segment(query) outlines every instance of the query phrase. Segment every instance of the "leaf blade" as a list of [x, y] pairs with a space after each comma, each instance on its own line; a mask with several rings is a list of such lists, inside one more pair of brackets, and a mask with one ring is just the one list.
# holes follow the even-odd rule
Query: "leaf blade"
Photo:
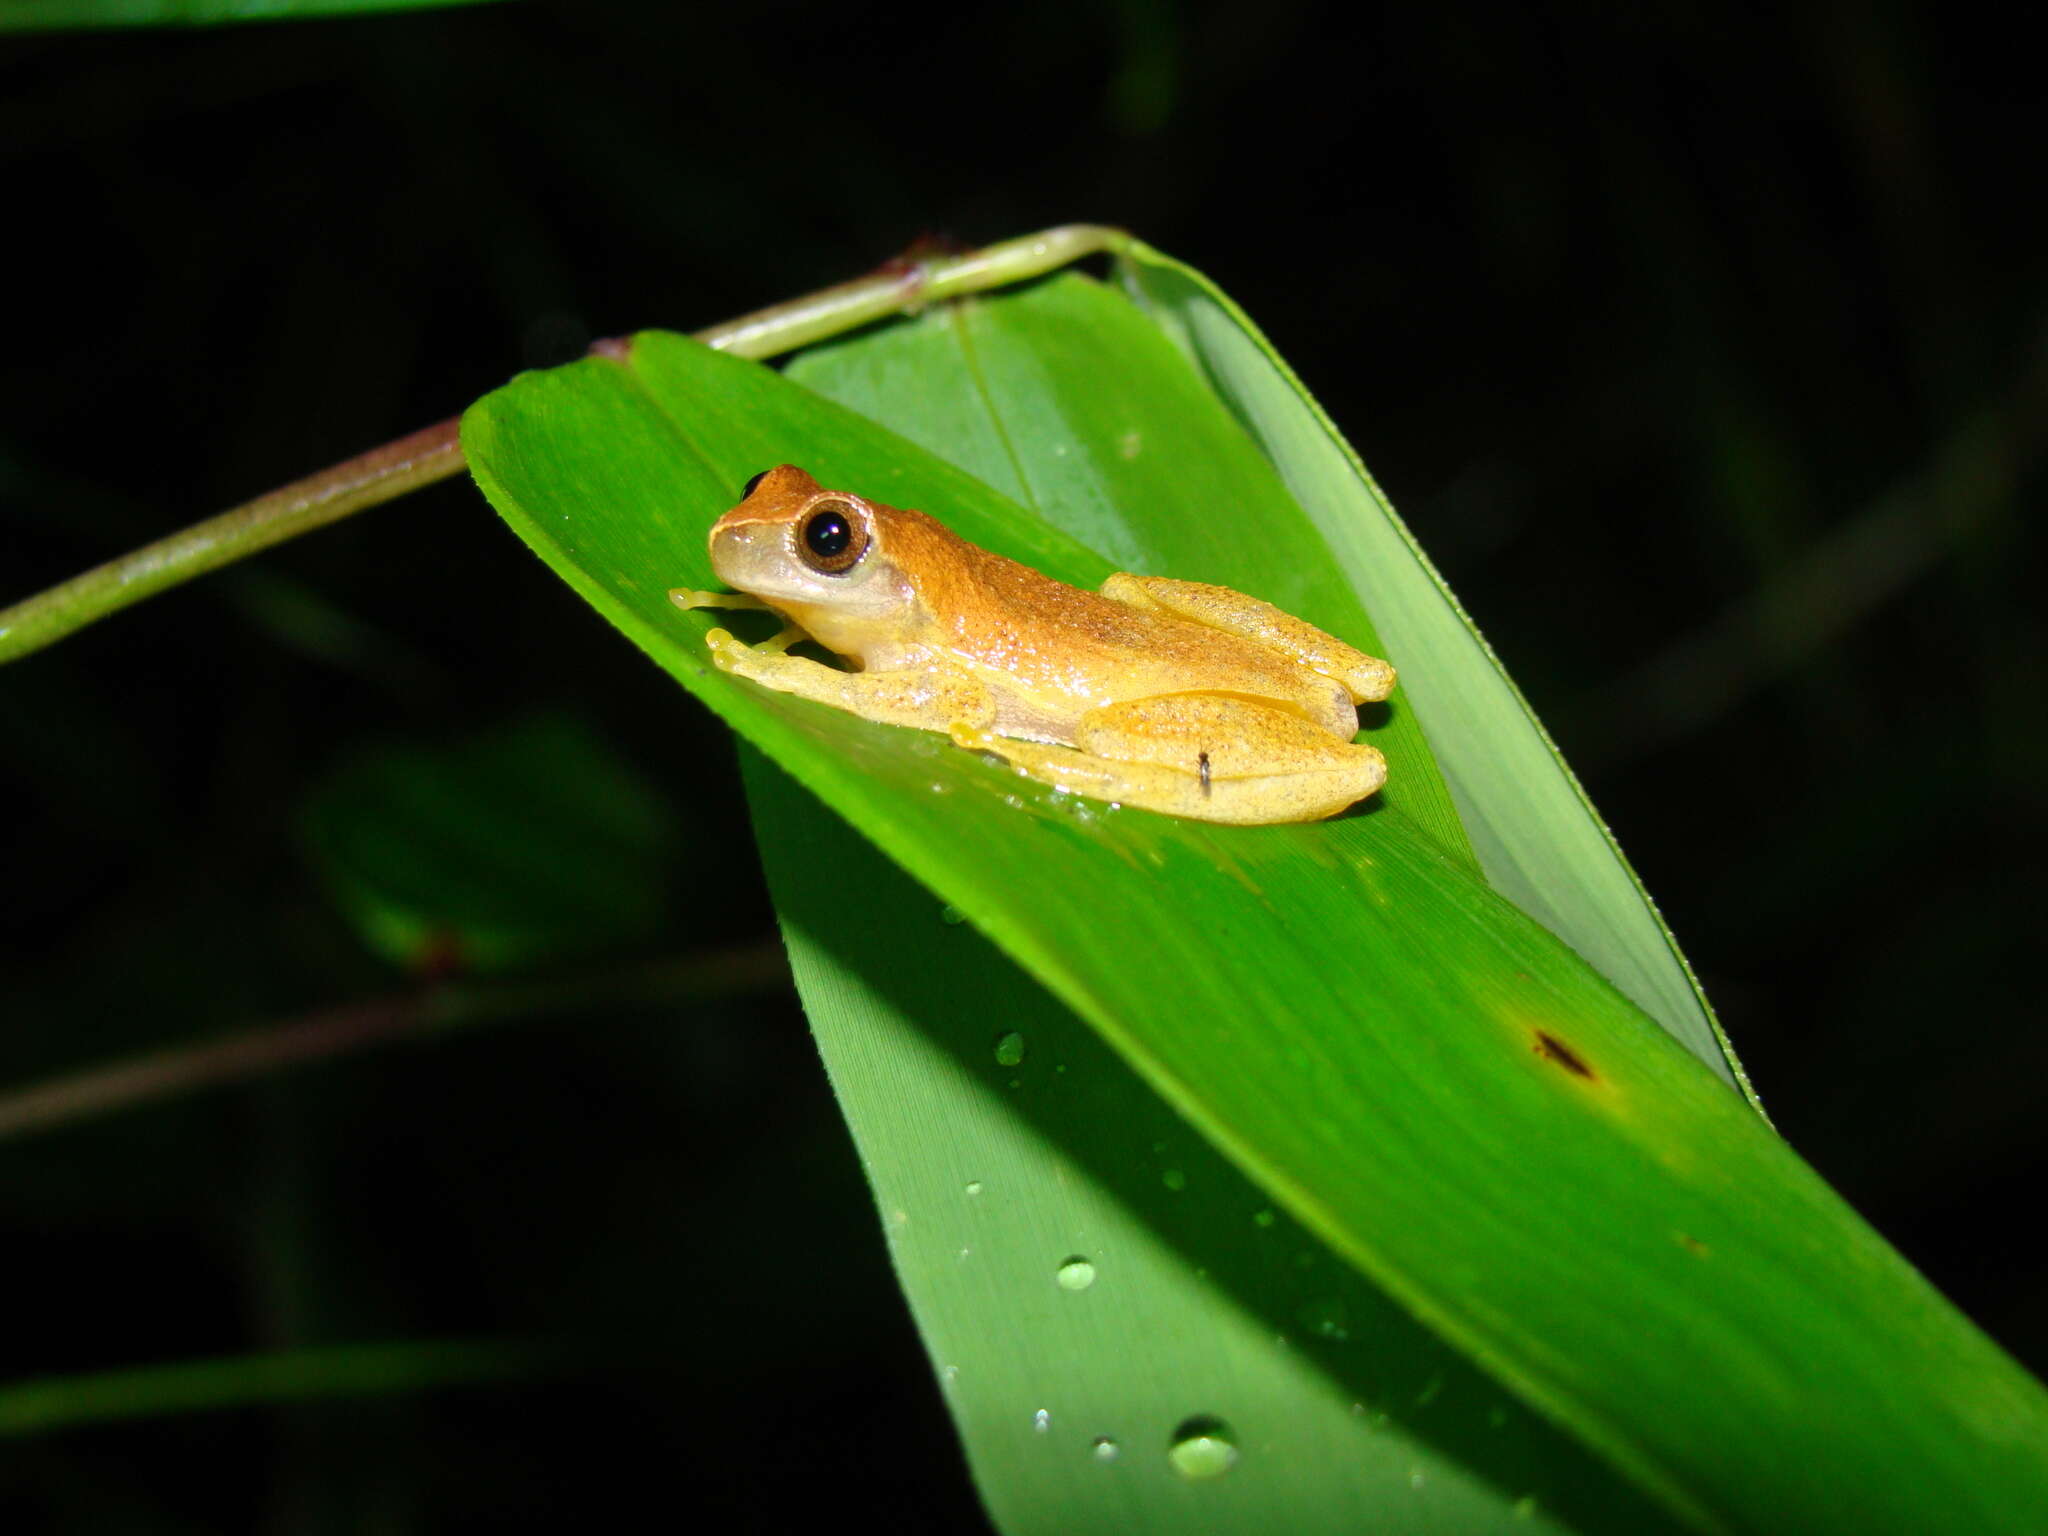
[[1486, 875], [1496, 888], [1563, 938], [1641, 1007], [1742, 1091], [1760, 1111], [1762, 1106], [1683, 953], [1610, 831], [1507, 672], [1354, 451], [1244, 312], [1195, 270], [1136, 242], [1119, 270], [1128, 291], [1152, 310], [1269, 454], [1363, 597], [1391, 628], [1406, 637], [1402, 671]]
[[651, 333], [605, 378], [585, 364], [519, 380], [473, 408], [463, 427], [473, 473], [510, 524], [653, 657], [1085, 1016], [1156, 1091], [1312, 1230], [1443, 1336], [1677, 1510], [1709, 1528], [1885, 1529], [1933, 1510], [1965, 1512], [1984, 1529], [2028, 1529], [2047, 1514], [2048, 1410], [2037, 1387], [1887, 1248], [1714, 1076], [1547, 931], [1502, 899], [1398, 807], [1309, 827], [1222, 829], [1094, 806], [1035, 787], [918, 732], [894, 731], [737, 683], [705, 666], [702, 617], [664, 611], [663, 587], [706, 582], [700, 532], [746, 474], [786, 458], [900, 505], [940, 507], [964, 535], [1082, 581], [1105, 566], [952, 466], [763, 370]]

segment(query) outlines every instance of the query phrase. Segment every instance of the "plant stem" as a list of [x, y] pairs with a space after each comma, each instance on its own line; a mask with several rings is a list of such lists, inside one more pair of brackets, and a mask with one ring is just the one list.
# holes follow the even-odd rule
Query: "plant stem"
[[80, 1425], [266, 1403], [292, 1403], [344, 1396], [396, 1395], [444, 1386], [510, 1380], [588, 1367], [561, 1345], [517, 1338], [425, 1339], [342, 1344], [154, 1364], [130, 1369], [12, 1381], [0, 1389], [0, 1439], [46, 1433]]
[[0, 1094], [0, 1141], [142, 1103], [252, 1077], [393, 1039], [491, 1021], [548, 1015], [579, 1007], [704, 1001], [787, 985], [787, 971], [779, 942], [734, 950], [673, 958], [624, 972], [612, 969], [557, 981], [449, 985], [314, 1011], [282, 1022], [191, 1045], [175, 1047]]
[[[0, 610], [0, 664], [19, 659], [156, 593], [314, 529], [458, 473], [464, 468], [457, 417], [436, 424], [249, 501]], [[696, 339], [747, 358], [767, 358], [896, 314], [915, 313], [931, 303], [1035, 277], [1087, 256], [1124, 249], [1131, 237], [1106, 226], [1068, 225], [954, 256], [900, 258], [859, 279], [700, 331]], [[611, 349], [619, 343], [599, 342], [593, 350]]]
[[0, 662], [16, 660], [154, 594], [296, 536], [459, 472], [464, 464], [458, 440], [459, 418], [451, 418], [280, 488], [97, 567], [0, 612]]

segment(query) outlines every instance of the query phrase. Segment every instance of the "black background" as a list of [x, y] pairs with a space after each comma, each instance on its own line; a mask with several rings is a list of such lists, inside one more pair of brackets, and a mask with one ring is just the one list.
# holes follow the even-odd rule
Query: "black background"
[[[927, 234], [975, 243], [1079, 218], [1123, 224], [1208, 271], [1245, 305], [1357, 444], [1561, 743], [1681, 939], [1790, 1141], [1991, 1334], [2037, 1369], [2048, 1357], [2048, 1282], [2032, 1234], [2044, 1153], [2039, 926], [2043, 648], [2034, 584], [2048, 350], [2040, 82], [2029, 52], [1953, 10], [1909, 6], [1389, 8], [1292, 2], [889, 8], [562, 3], [230, 30], [0, 39], [8, 342], [0, 368], [0, 599], [11, 600], [186, 522], [457, 410], [514, 372], [642, 326], [696, 327], [853, 275]], [[975, 1529], [979, 1518], [794, 1001], [777, 988], [686, 1020], [595, 1011], [417, 1046], [103, 1118], [0, 1147], [11, 1376], [50, 1375], [318, 1342], [581, 1329], [634, 1368], [409, 1399], [179, 1416], [22, 1442], [0, 1464], [0, 1503], [57, 1530], [563, 1527], [658, 1497], [676, 1511], [767, 1528], [803, 1517], [821, 1488], [909, 1529]], [[144, 606], [0, 673], [0, 782], [8, 807], [0, 1074], [14, 1083], [407, 985], [358, 950], [297, 851], [294, 808], [345, 748], [369, 738], [451, 739], [544, 709], [582, 717], [672, 795], [689, 829], [671, 920], [687, 948], [758, 943], [770, 924], [724, 733], [545, 573], [460, 481], [391, 505]]]

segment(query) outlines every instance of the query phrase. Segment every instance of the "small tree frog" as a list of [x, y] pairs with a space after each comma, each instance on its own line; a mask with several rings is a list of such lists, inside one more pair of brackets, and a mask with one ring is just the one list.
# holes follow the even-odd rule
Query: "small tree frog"
[[[1387, 698], [1395, 670], [1271, 605], [1220, 586], [1118, 572], [1090, 593], [964, 541], [932, 517], [823, 487], [806, 471], [787, 464], [757, 476], [708, 534], [712, 569], [740, 595], [673, 590], [678, 607], [769, 608], [788, 626], [771, 640], [751, 647], [720, 628], [706, 635], [714, 664], [732, 674], [877, 721], [948, 733], [958, 746], [999, 755], [1031, 777], [1081, 795], [1219, 823], [1275, 823], [1323, 819], [1380, 789], [1387, 771], [1380, 751], [1354, 742], [1357, 703]], [[858, 668], [848, 673], [786, 651], [807, 638]]]

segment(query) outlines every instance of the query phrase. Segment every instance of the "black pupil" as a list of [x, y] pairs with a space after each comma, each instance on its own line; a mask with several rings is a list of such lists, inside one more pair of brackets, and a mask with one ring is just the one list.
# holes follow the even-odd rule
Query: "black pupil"
[[762, 481], [766, 478], [769, 471], [763, 471], [753, 476], [747, 480], [743, 488], [742, 499], [751, 496]]
[[852, 529], [847, 519], [838, 512], [829, 511], [816, 514], [806, 523], [804, 537], [807, 547], [820, 558], [831, 559], [841, 555], [848, 549], [852, 539]]

